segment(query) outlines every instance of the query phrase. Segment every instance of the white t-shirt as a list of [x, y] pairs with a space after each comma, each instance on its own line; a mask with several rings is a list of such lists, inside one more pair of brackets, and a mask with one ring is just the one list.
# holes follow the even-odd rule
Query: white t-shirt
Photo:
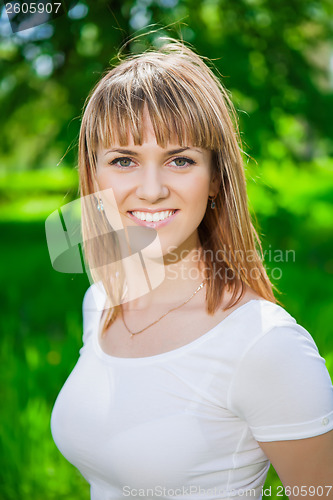
[[52, 413], [51, 427], [54, 440], [63, 455], [78, 468], [90, 484], [92, 500], [118, 500], [122, 498], [183, 500], [198, 499], [207, 500], [249, 498], [259, 499], [270, 463], [256, 441], [301, 439], [326, 433], [333, 428], [333, 389], [329, 374], [310, 334], [281, 307], [266, 300], [253, 300], [239, 307], [215, 327], [187, 345], [162, 354], [139, 358], [122, 358], [109, 355], [102, 350], [97, 337], [102, 307], [105, 301], [105, 291], [100, 283], [88, 289], [83, 302], [84, 342], [78, 362], [59, 394]]

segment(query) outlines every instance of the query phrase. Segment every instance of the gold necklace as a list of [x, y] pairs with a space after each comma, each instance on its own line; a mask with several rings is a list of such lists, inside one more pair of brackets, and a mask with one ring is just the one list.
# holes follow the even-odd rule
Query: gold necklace
[[144, 331], [157, 323], [167, 315], [171, 312], [177, 309], [178, 309], [188, 303], [194, 296], [204, 285], [206, 281], [206, 279], [205, 279], [194, 292], [185, 302], [171, 309], [160, 317], [160, 318], [139, 331], [135, 332], [130, 331], [126, 324], [123, 312], [122, 310], [122, 318], [124, 325], [131, 336], [131, 338], [135, 335], [136, 335]]

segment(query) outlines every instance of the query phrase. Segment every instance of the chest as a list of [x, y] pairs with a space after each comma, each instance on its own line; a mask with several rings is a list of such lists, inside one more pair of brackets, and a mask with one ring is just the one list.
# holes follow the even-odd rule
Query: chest
[[[165, 316], [165, 307], [155, 307], [153, 312], [146, 313], [135, 311], [118, 316], [116, 320], [98, 339], [102, 350], [109, 355], [129, 358], [153, 356], [174, 350], [185, 345], [189, 344], [211, 330], [230, 314], [234, 309], [225, 310], [219, 309], [213, 316], [207, 313], [203, 304], [195, 304], [182, 311], [173, 311]], [[129, 332], [135, 332], [134, 336]]]
[[[123, 486], [129, 484], [137, 488], [152, 488], [159, 484], [174, 489], [197, 482], [200, 486], [223, 487], [230, 483], [229, 472], [235, 465], [235, 449], [240, 451], [242, 458], [240, 473], [243, 480], [258, 472], [257, 467], [263, 468], [263, 455], [259, 456], [259, 464], [254, 464], [253, 451], [260, 449], [247, 429], [246, 423], [232, 414], [226, 405], [227, 394], [232, 374], [227, 343], [217, 334], [211, 339], [179, 356], [169, 353], [162, 361], [128, 360], [100, 359], [100, 354], [92, 342], [84, 352], [58, 398], [53, 412], [52, 431], [55, 439], [66, 458], [80, 469], [91, 482], [104, 480], [108, 492], [111, 486], [119, 489], [113, 498], [120, 498]], [[203, 496], [211, 500], [222, 497], [217, 493], [211, 497]], [[242, 438], [242, 448], [238, 447]]]

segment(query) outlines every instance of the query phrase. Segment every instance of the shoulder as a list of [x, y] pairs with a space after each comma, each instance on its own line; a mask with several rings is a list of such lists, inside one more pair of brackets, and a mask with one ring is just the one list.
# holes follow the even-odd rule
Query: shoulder
[[[239, 349], [234, 372], [234, 381], [251, 385], [251, 390], [255, 390], [255, 387], [270, 387], [278, 385], [287, 389], [290, 383], [299, 390], [299, 384], [315, 392], [321, 381], [331, 387], [329, 375], [325, 366], [325, 360], [320, 354], [312, 335], [301, 325], [281, 306], [266, 300], [260, 300], [254, 299], [243, 306], [244, 314], [237, 317], [237, 341]], [[297, 397], [297, 391], [293, 396]]]
[[247, 421], [257, 441], [267, 441], [297, 439], [314, 436], [333, 428], [333, 387], [324, 359], [320, 354], [311, 334], [292, 317], [283, 307], [265, 300], [255, 300], [244, 306], [247, 314], [237, 316], [237, 341], [238, 349], [228, 395], [228, 405], [232, 411]]
[[101, 281], [92, 284], [85, 293], [83, 300], [82, 308], [83, 324], [83, 338], [84, 344], [92, 332], [97, 326], [105, 305], [106, 299], [106, 292], [103, 285]]
[[228, 313], [233, 317], [233, 329], [237, 334], [234, 339], [240, 340], [242, 345], [242, 352], [244, 353], [263, 337], [273, 330], [286, 332], [289, 329], [296, 330], [303, 336], [312, 339], [311, 335], [302, 327], [298, 324], [295, 318], [283, 307], [278, 304], [262, 298], [262, 297], [248, 287], [246, 287], [245, 291], [240, 299], [232, 308], [228, 309]]
[[[259, 300], [275, 305], [278, 305], [265, 299], [260, 295], [248, 286], [244, 285], [243, 293], [242, 294], [234, 307], [236, 308], [241, 306], [251, 301], [261, 301]], [[229, 291], [224, 300], [226, 304], [230, 299], [231, 297], [231, 291], [230, 293]]]
[[86, 291], [83, 300], [83, 313], [103, 310], [106, 298], [106, 292], [104, 287], [102, 281], [91, 284]]
[[[276, 368], [278, 372], [282, 367], [286, 367], [288, 362], [295, 367], [305, 365], [309, 362], [314, 366], [314, 359], [319, 365], [323, 362], [313, 338], [309, 332], [283, 307], [277, 304], [261, 298], [247, 296], [248, 300], [237, 306], [228, 319], [228, 346], [234, 361], [234, 373], [250, 371], [256, 372], [257, 364], [262, 368], [266, 367], [271, 373]], [[221, 327], [227, 326], [222, 322]]]

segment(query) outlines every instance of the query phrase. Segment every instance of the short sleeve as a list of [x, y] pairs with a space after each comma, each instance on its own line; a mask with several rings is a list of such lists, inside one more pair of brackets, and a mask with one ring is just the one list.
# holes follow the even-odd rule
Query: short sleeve
[[323, 434], [333, 428], [333, 389], [330, 376], [325, 365], [325, 361], [320, 355], [316, 345], [310, 334], [299, 324], [287, 326], [276, 326], [252, 343], [240, 359], [233, 376], [229, 392], [229, 409], [247, 422], [255, 439], [264, 442], [272, 441], [300, 439]]

